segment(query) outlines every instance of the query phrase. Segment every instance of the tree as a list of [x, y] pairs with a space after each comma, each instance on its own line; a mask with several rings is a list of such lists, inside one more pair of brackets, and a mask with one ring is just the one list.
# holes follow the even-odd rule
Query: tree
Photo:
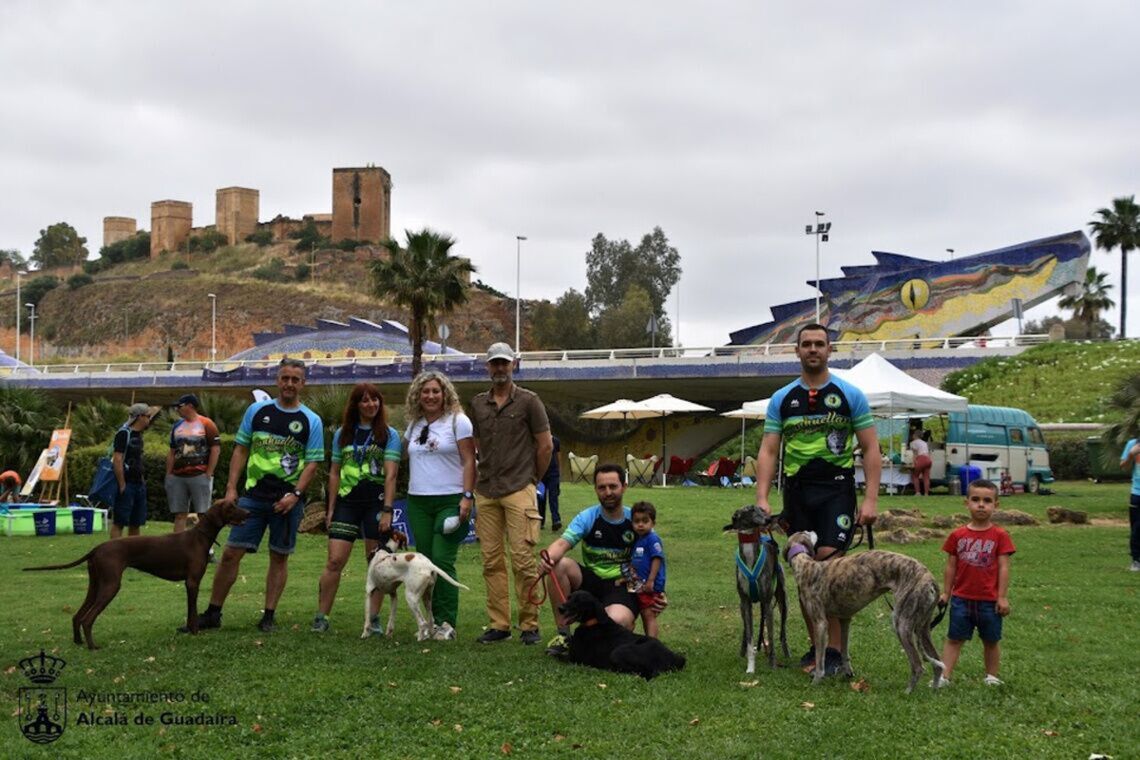
[[1106, 251], [1119, 247], [1121, 251], [1120, 316], [1120, 325], [1119, 338], [1124, 339], [1126, 334], [1127, 286], [1127, 256], [1130, 251], [1140, 248], [1140, 208], [1135, 201], [1135, 196], [1114, 198], [1112, 208], [1100, 208], [1096, 213], [1100, 218], [1089, 223], [1092, 230], [1097, 247]]
[[664, 305], [666, 298], [679, 279], [681, 273], [680, 256], [676, 248], [672, 247], [660, 227], [655, 227], [652, 232], [644, 236], [636, 249], [627, 240], [609, 241], [600, 233], [593, 239], [591, 251], [587, 253], [587, 278], [586, 299], [593, 314], [599, 315], [606, 310], [620, 306], [626, 300], [628, 288], [638, 285], [648, 296], [653, 312], [661, 321], [664, 317]]
[[57, 287], [61, 284], [59, 278], [48, 275], [40, 275], [30, 280], [27, 284], [23, 286], [22, 294], [22, 299], [27, 303], [32, 303], [38, 306], [44, 295]]
[[425, 228], [418, 232], [405, 231], [406, 245], [401, 245], [397, 240], [387, 239], [380, 245], [388, 251], [388, 258], [376, 261], [371, 266], [373, 292], [377, 297], [389, 300], [408, 311], [410, 316], [409, 332], [413, 353], [413, 376], [418, 375], [422, 367], [423, 342], [429, 329], [434, 329], [436, 318], [449, 313], [468, 300], [468, 278], [476, 270], [469, 260], [451, 255], [449, 250], [457, 243], [453, 237]]
[[100, 269], [106, 269], [113, 265], [131, 260], [142, 259], [148, 259], [150, 255], [150, 233], [145, 231], [140, 231], [134, 235], [109, 245], [103, 246], [99, 252]]
[[1107, 407], [1108, 417], [1114, 420], [1103, 433], [1103, 439], [1110, 448], [1115, 448], [1114, 454], [1130, 439], [1140, 437], [1140, 372], [1123, 379], [1108, 400]]
[[27, 266], [27, 262], [17, 249], [0, 249], [0, 265], [4, 262], [8, 262], [12, 268], [18, 270], [22, 269]]
[[1073, 310], [1074, 318], [1086, 325], [1086, 338], [1092, 331], [1093, 326], [1099, 321], [1101, 312], [1113, 306], [1114, 302], [1108, 297], [1107, 292], [1112, 286], [1105, 283], [1108, 274], [1098, 272], [1095, 267], [1088, 267], [1079, 293], [1063, 297], [1058, 303], [1061, 308]]
[[75, 228], [65, 222], [60, 222], [40, 231], [40, 236], [36, 241], [31, 259], [41, 268], [50, 268], [83, 264], [87, 257], [86, 238], [79, 236]]
[[548, 301], [542, 301], [534, 309], [532, 317], [533, 331], [533, 338], [538, 349], [556, 349], [567, 350], [592, 348], [596, 345], [593, 330], [585, 295], [573, 289], [568, 289], [553, 305]]
[[[645, 329], [653, 310], [649, 295], [640, 285], [633, 285], [628, 288], [625, 298], [619, 306], [605, 310], [597, 319], [597, 348], [637, 347], [650, 345], [651, 337]], [[663, 343], [659, 328], [658, 343]]]
[[49, 443], [51, 432], [59, 423], [59, 416], [50, 398], [41, 390], [0, 384], [0, 451], [4, 452], [4, 468], [26, 473], [32, 469], [42, 451]]
[[331, 238], [321, 235], [314, 220], [308, 219], [300, 229], [290, 234], [290, 237], [297, 240], [293, 250], [300, 252], [307, 252], [328, 246]]

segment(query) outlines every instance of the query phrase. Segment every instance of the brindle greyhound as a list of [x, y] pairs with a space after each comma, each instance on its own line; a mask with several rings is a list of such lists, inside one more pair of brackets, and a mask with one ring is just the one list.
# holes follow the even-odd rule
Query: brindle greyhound
[[930, 631], [938, 604], [939, 590], [932, 573], [917, 559], [891, 552], [874, 550], [843, 557], [831, 557], [824, 561], [814, 561], [816, 534], [812, 532], [796, 532], [788, 538], [785, 556], [796, 580], [801, 607], [809, 624], [816, 656], [813, 684], [823, 680], [828, 617], [839, 618], [841, 625], [840, 650], [844, 674], [853, 676], [847, 643], [851, 618], [876, 598], [889, 591], [894, 594], [895, 602], [892, 614], [893, 626], [910, 663], [912, 674], [906, 692], [911, 692], [922, 674], [924, 659], [931, 664], [934, 676], [932, 686], [937, 686], [944, 668], [932, 641]]
[[[769, 664], [774, 670], [777, 666], [775, 647], [773, 601], [778, 604], [780, 615], [780, 641], [785, 659], [789, 656], [786, 634], [787, 602], [784, 575], [778, 561], [779, 547], [769, 534], [764, 535], [776, 522], [758, 507], [753, 505], [736, 510], [732, 517], [732, 522], [724, 527], [724, 531], [737, 534], [739, 546], [736, 556], [736, 586], [740, 601], [740, 609], [743, 626], [740, 655], [747, 657], [746, 673], [754, 673], [756, 653], [766, 638]], [[760, 607], [760, 620], [755, 643], [753, 639], [753, 605], [758, 603]]]
[[185, 581], [187, 596], [187, 631], [198, 633], [197, 596], [200, 582], [208, 563], [209, 551], [222, 527], [240, 524], [249, 516], [248, 511], [218, 499], [202, 517], [193, 529], [159, 536], [133, 536], [105, 541], [75, 561], [58, 565], [23, 568], [27, 571], [66, 569], [87, 562], [89, 579], [87, 596], [73, 618], [73, 638], [76, 644], [84, 644], [80, 636], [80, 627], [90, 649], [97, 649], [92, 637], [92, 627], [95, 620], [117, 594], [120, 588], [122, 575], [126, 568], [132, 567], [166, 580]]

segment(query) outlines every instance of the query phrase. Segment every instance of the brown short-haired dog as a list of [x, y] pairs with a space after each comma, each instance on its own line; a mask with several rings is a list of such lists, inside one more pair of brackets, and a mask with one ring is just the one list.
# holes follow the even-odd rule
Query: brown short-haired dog
[[198, 632], [197, 596], [201, 579], [208, 563], [209, 550], [223, 526], [243, 523], [249, 512], [218, 499], [193, 529], [159, 536], [132, 536], [105, 541], [77, 560], [65, 564], [23, 568], [28, 571], [67, 569], [87, 561], [89, 580], [87, 596], [73, 618], [73, 638], [76, 644], [84, 644], [80, 636], [80, 627], [90, 649], [97, 649], [92, 637], [92, 627], [95, 620], [119, 592], [123, 572], [130, 566], [166, 580], [185, 581], [187, 596], [187, 630], [193, 634]]

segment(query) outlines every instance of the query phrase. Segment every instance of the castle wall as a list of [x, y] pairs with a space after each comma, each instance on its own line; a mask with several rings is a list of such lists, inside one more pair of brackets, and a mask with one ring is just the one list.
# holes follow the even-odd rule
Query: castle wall
[[178, 251], [186, 241], [191, 231], [192, 223], [192, 203], [172, 200], [164, 200], [151, 203], [151, 258], [155, 257], [162, 251]]
[[380, 167], [334, 168], [333, 179], [332, 242], [348, 239], [370, 242], [379, 242], [390, 237], [390, 224], [391, 178], [387, 171]]
[[136, 219], [126, 217], [110, 216], [103, 219], [103, 237], [102, 246], [108, 246], [133, 237], [137, 231], [137, 224]]
[[234, 244], [242, 242], [258, 229], [259, 201], [259, 191], [255, 189], [236, 187], [229, 187], [216, 190], [216, 215], [215, 226], [217, 230], [226, 236], [229, 243]]

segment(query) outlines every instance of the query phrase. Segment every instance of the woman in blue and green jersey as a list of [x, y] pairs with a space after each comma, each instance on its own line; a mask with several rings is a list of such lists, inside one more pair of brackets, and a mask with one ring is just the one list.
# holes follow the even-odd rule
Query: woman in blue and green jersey
[[402, 449], [399, 433], [387, 424], [387, 415], [382, 395], [374, 384], [360, 382], [352, 389], [344, 411], [341, 425], [333, 434], [326, 520], [329, 538], [327, 563], [320, 580], [318, 612], [312, 626], [312, 631], [323, 632], [329, 629], [328, 615], [333, 604], [343, 569], [351, 553], [355, 540], [363, 535], [366, 547], [366, 559], [377, 549], [380, 533], [390, 529], [395, 495], [397, 475]]

